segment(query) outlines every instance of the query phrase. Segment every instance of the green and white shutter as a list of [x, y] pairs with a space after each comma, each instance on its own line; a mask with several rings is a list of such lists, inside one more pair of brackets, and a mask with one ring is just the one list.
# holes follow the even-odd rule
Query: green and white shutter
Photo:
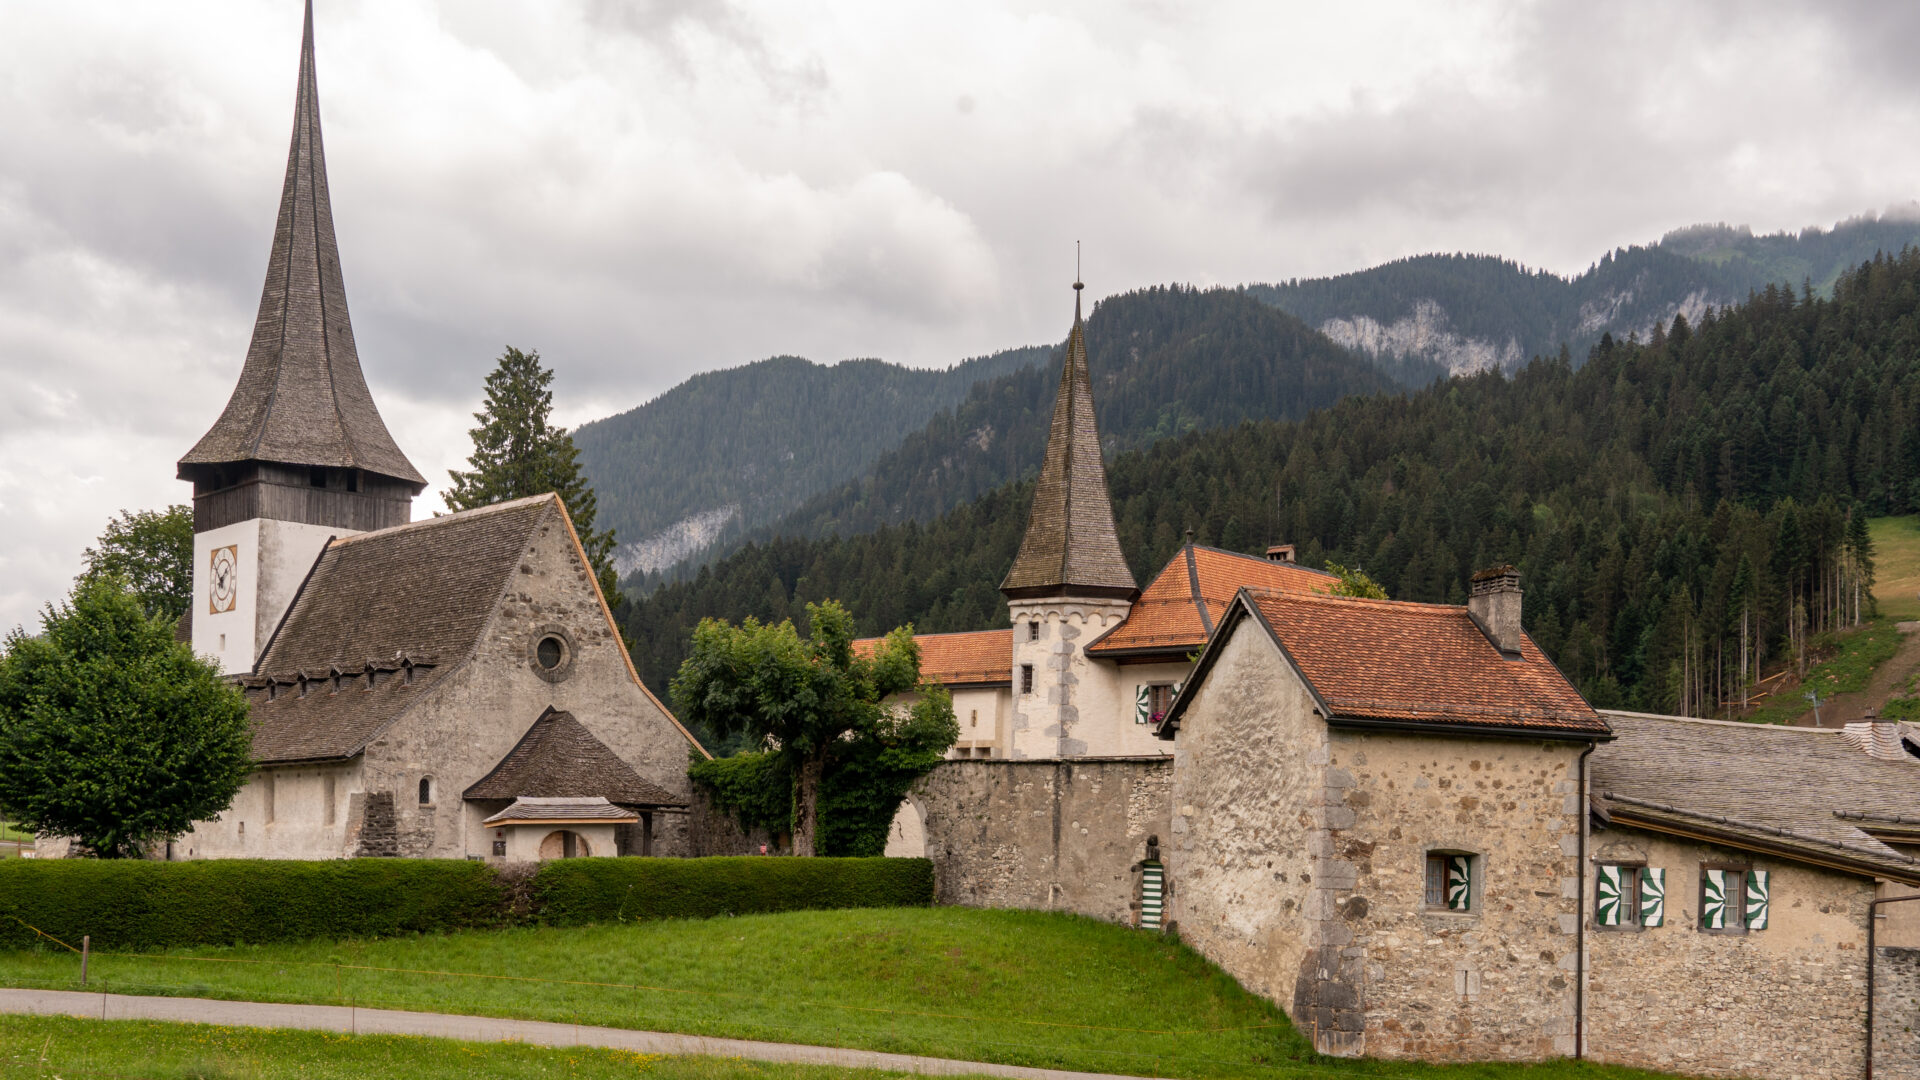
[[1621, 924], [1622, 881], [1623, 867], [1616, 865], [1602, 864], [1597, 867], [1597, 883], [1595, 913], [1596, 924], [1602, 926], [1617, 926]]
[[1451, 910], [1469, 910], [1471, 901], [1471, 856], [1451, 855], [1446, 857], [1447, 874], [1446, 891], [1447, 908]]
[[1639, 870], [1640, 880], [1640, 922], [1643, 927], [1656, 927], [1662, 925], [1664, 920], [1665, 872], [1663, 868], [1644, 867]]
[[1703, 869], [1701, 924], [1706, 929], [1725, 929], [1727, 871], [1715, 869]]
[[1146, 684], [1139, 684], [1136, 689], [1136, 724], [1147, 724], [1151, 722], [1151, 687]]
[[1140, 928], [1158, 931], [1162, 926], [1164, 899], [1164, 870], [1162, 864], [1155, 862], [1143, 863]]
[[1746, 895], [1745, 914], [1747, 927], [1751, 930], [1763, 930], [1767, 928], [1768, 922], [1770, 895], [1770, 872], [1762, 870], [1748, 871], [1745, 876]]

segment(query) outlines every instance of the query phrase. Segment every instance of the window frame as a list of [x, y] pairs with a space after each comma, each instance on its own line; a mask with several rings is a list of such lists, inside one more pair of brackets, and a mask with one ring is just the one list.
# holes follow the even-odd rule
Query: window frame
[[[1442, 848], [1428, 848], [1423, 851], [1422, 868], [1422, 913], [1427, 915], [1466, 916], [1479, 916], [1485, 859], [1480, 854], [1462, 849]], [[1467, 901], [1465, 907], [1457, 908], [1449, 906], [1446, 895], [1447, 889], [1448, 859], [1463, 858], [1467, 860]], [[1436, 859], [1439, 863], [1440, 877], [1439, 900], [1435, 903], [1432, 876]]]
[[1034, 666], [1030, 664], [1022, 664], [1020, 667], [1021, 695], [1031, 695], [1034, 691]]
[[1027, 623], [1027, 642], [1036, 642], [1040, 640], [1041, 636], [1040, 630], [1042, 624], [1037, 620], [1029, 620]]
[[[1718, 935], [1744, 935], [1750, 932], [1747, 922], [1746, 911], [1747, 890], [1746, 875], [1755, 868], [1752, 863], [1712, 862], [1701, 862], [1698, 867], [1696, 895], [1697, 912], [1696, 929], [1703, 933]], [[1723, 916], [1723, 925], [1719, 927], [1707, 927], [1705, 920], [1707, 873], [1711, 869], [1731, 876], [1731, 898], [1723, 897], [1723, 910], [1730, 912], [1730, 916]], [[1725, 925], [1729, 918], [1738, 919], [1738, 925]]]
[[[1158, 724], [1170, 709], [1176, 694], [1176, 684], [1169, 682], [1147, 684], [1149, 723]], [[1157, 700], [1163, 696], [1163, 701]]]
[[420, 777], [418, 788], [418, 793], [420, 797], [416, 805], [423, 807], [431, 807], [435, 805], [434, 796], [435, 783], [431, 775]]
[[[1642, 920], [1642, 872], [1651, 865], [1645, 860], [1629, 861], [1607, 859], [1594, 861], [1591, 922], [1596, 930], [1611, 932], [1640, 932], [1647, 929]], [[1622, 920], [1616, 924], [1600, 923], [1598, 916], [1600, 900], [1599, 891], [1601, 867], [1613, 867], [1622, 872], [1622, 894], [1620, 898], [1623, 913]]]

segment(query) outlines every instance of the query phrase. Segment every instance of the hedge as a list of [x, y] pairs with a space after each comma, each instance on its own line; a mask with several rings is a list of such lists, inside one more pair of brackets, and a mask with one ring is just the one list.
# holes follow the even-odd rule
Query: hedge
[[139, 949], [389, 936], [504, 926], [524, 922], [564, 925], [663, 917], [693, 917], [829, 908], [928, 905], [933, 899], [932, 865], [924, 859], [724, 858], [596, 858], [548, 862], [533, 875], [530, 891], [518, 889], [483, 862], [460, 860], [368, 859], [327, 861], [223, 860], [171, 863], [134, 860], [6, 860], [0, 863], [0, 948], [19, 948], [41, 941], [29, 926], [76, 945], [87, 934], [98, 948]]
[[132, 860], [69, 859], [44, 861], [8, 860], [0, 866], [0, 917], [0, 945], [20, 946], [38, 939], [21, 921], [74, 945], [87, 933], [100, 948], [147, 949], [189, 945], [256, 943], [323, 938], [377, 937], [494, 925], [504, 922], [504, 891], [495, 874], [483, 864], [461, 860], [378, 859], [313, 862], [270, 860], [215, 860], [173, 863]]
[[692, 859], [577, 859], [545, 863], [533, 880], [537, 920], [553, 926], [653, 918], [695, 918], [797, 910], [870, 907], [928, 906], [933, 902], [934, 884], [932, 862], [920, 858], [807, 858], [747, 856]]

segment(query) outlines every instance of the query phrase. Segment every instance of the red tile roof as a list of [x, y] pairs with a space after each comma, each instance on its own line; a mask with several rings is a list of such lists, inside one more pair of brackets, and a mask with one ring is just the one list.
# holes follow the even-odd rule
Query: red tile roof
[[[915, 639], [921, 649], [921, 676], [950, 687], [1010, 683], [1012, 667], [1012, 629], [917, 635]], [[853, 644], [857, 655], [868, 656], [883, 638], [857, 639]]]
[[[1610, 728], [1531, 641], [1524, 638], [1519, 659], [1505, 658], [1471, 619], [1465, 607], [1358, 599], [1264, 590], [1248, 590], [1245, 602], [1251, 612], [1281, 644], [1334, 719], [1401, 723], [1459, 729], [1521, 729], [1555, 735], [1609, 736]], [[1168, 718], [1177, 726], [1182, 701]], [[1201, 681], [1198, 671], [1190, 686]]]
[[1152, 581], [1133, 606], [1126, 619], [1086, 648], [1088, 655], [1101, 657], [1158, 652], [1186, 655], [1203, 647], [1239, 588], [1249, 587], [1299, 593], [1328, 592], [1338, 579], [1332, 575], [1293, 564], [1196, 545], [1184, 546]]

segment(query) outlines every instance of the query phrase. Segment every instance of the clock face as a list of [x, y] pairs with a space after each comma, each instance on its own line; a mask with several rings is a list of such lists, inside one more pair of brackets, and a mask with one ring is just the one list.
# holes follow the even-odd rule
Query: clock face
[[234, 610], [237, 594], [237, 544], [214, 549], [210, 554], [210, 613], [222, 613]]

